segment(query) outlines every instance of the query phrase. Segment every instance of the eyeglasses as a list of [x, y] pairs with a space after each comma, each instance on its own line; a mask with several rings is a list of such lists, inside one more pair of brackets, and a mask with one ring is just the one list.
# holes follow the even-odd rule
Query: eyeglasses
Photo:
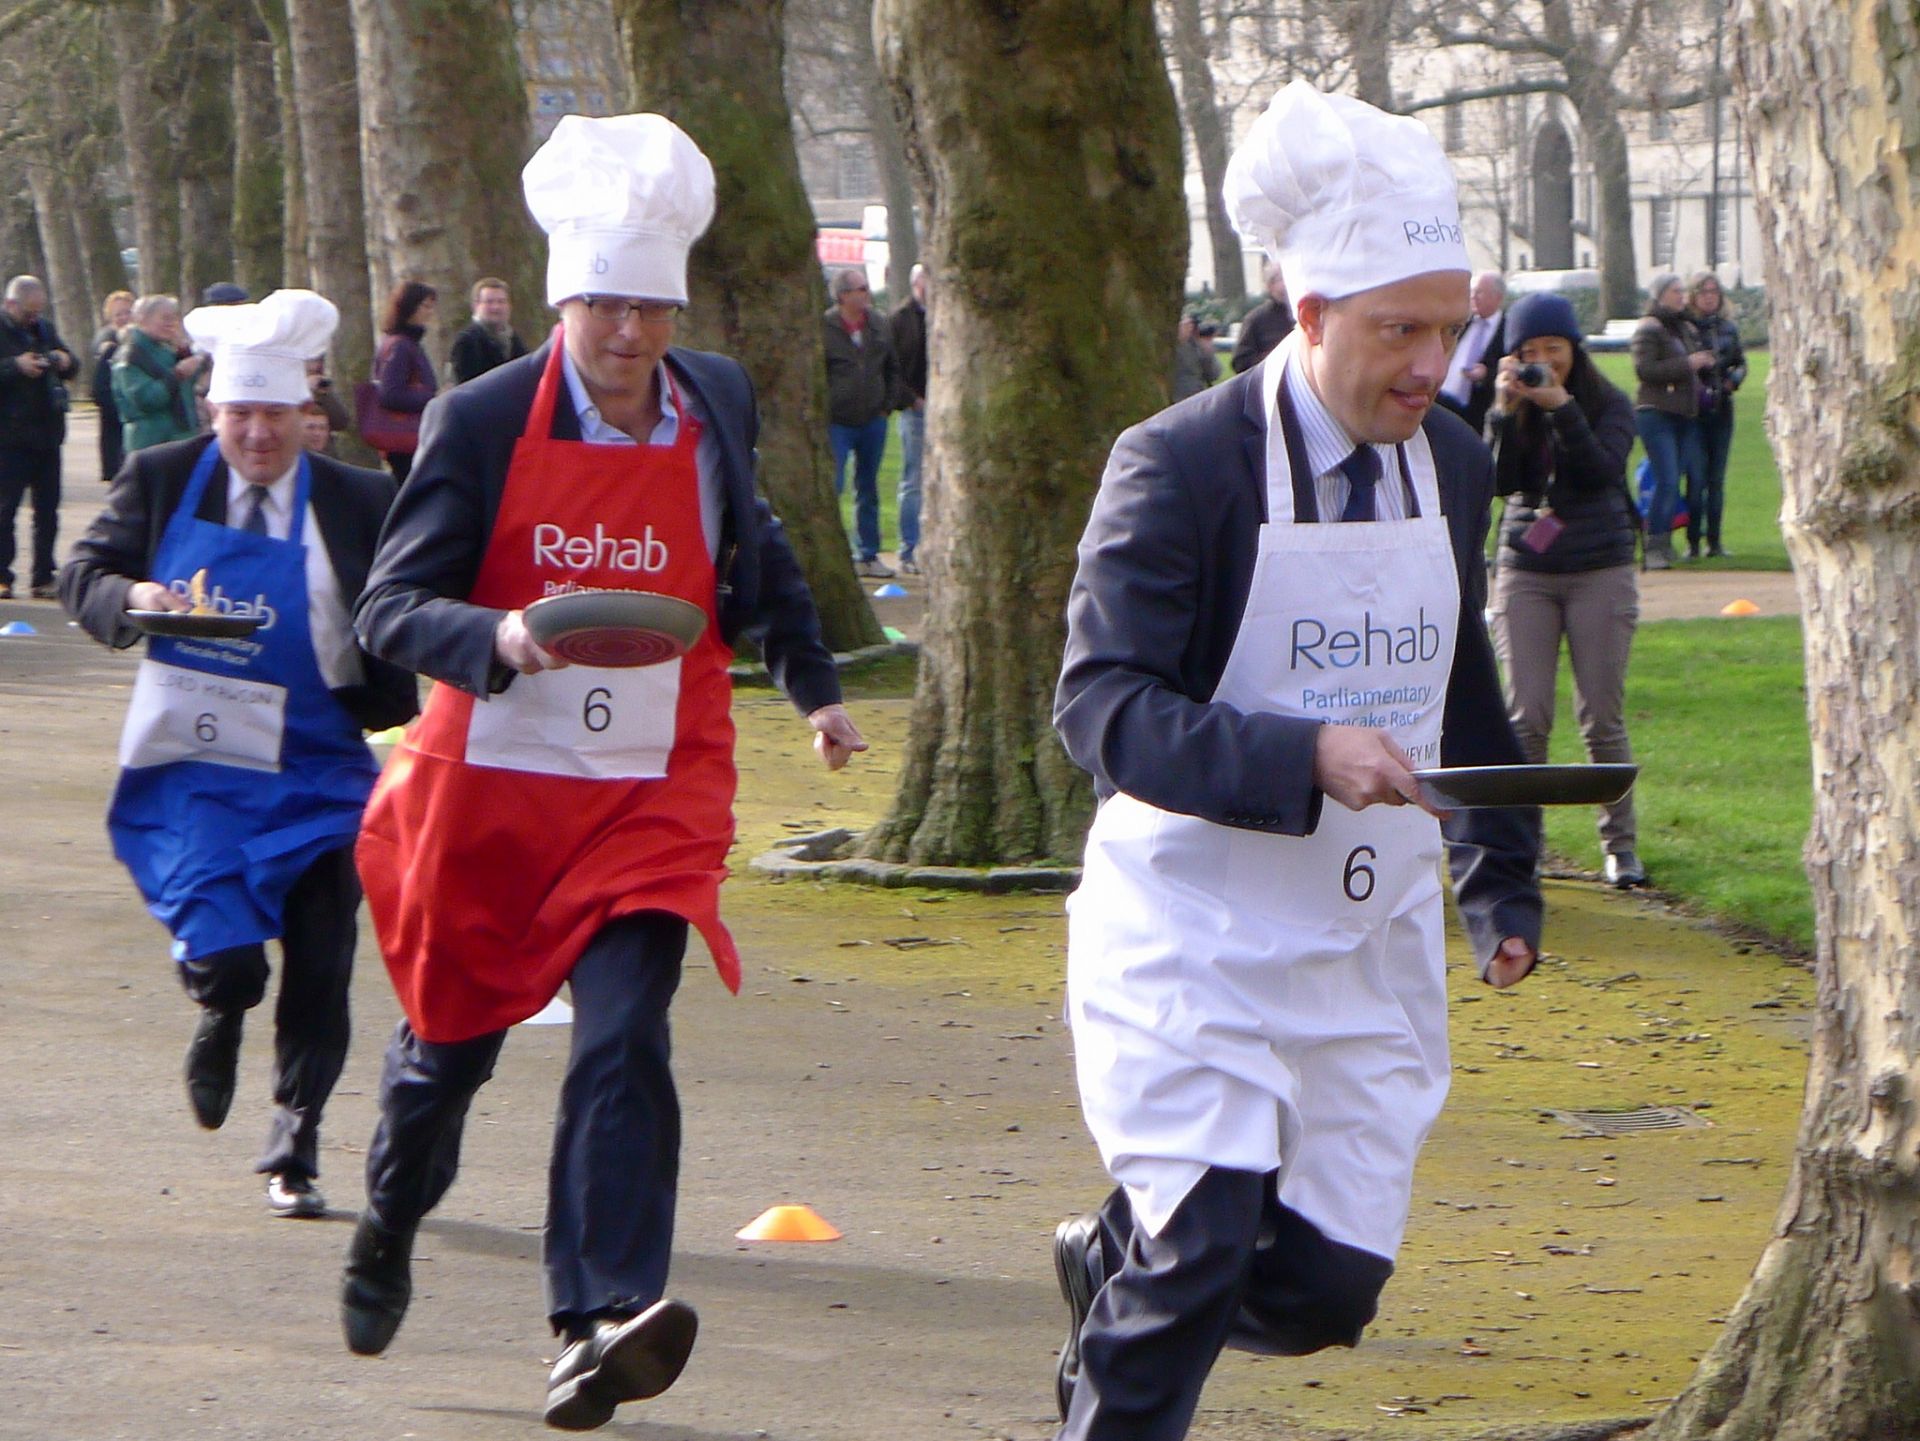
[[643, 323], [652, 323], [676, 317], [685, 308], [678, 303], [650, 300], [630, 301], [622, 297], [614, 297], [586, 295], [581, 298], [591, 314], [598, 320], [615, 324], [623, 324], [629, 315], [637, 313]]

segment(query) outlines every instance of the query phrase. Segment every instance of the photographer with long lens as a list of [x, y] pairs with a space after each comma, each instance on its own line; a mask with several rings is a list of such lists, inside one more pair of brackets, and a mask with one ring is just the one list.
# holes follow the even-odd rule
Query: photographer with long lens
[[[1591, 363], [1572, 304], [1555, 293], [1522, 296], [1507, 312], [1507, 354], [1500, 359], [1486, 435], [1496, 455], [1496, 488], [1507, 500], [1493, 602], [1493, 637], [1505, 671], [1509, 716], [1529, 763], [1545, 763], [1554, 715], [1556, 677], [1562, 637], [1570, 651], [1580, 725], [1590, 761], [1623, 763], [1633, 759], [1624, 720], [1624, 680], [1638, 614], [1635, 544], [1638, 519], [1627, 488], [1626, 465], [1636, 434], [1634, 405]], [[1602, 811], [1599, 828], [1608, 884], [1622, 888], [1646, 884], [1646, 873], [1638, 858], [1632, 793]]]

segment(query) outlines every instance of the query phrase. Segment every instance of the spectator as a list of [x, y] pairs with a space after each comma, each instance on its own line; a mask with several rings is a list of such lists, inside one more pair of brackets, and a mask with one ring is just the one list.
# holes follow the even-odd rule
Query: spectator
[[1199, 337], [1197, 318], [1190, 314], [1182, 316], [1179, 324], [1172, 366], [1171, 399], [1177, 402], [1199, 393], [1213, 385], [1218, 378], [1219, 366], [1210, 340]]
[[[392, 290], [382, 321], [383, 338], [374, 361], [373, 372], [379, 406], [385, 409], [418, 416], [437, 391], [433, 367], [421, 343], [437, 308], [437, 289], [419, 281], [402, 281]], [[405, 449], [382, 452], [396, 483], [405, 481], [412, 465], [413, 445]]]
[[1715, 353], [1703, 347], [1685, 312], [1686, 294], [1678, 275], [1658, 276], [1651, 289], [1649, 309], [1631, 339], [1631, 353], [1638, 386], [1635, 399], [1637, 423], [1653, 481], [1652, 498], [1646, 514], [1646, 565], [1649, 570], [1667, 570], [1673, 565], [1672, 526], [1679, 499], [1679, 476], [1683, 467], [1690, 478], [1703, 473], [1698, 398], [1701, 374], [1715, 363]]
[[1700, 376], [1700, 432], [1702, 455], [1700, 483], [1690, 488], [1688, 499], [1688, 559], [1699, 558], [1703, 535], [1707, 556], [1726, 557], [1721, 535], [1725, 478], [1734, 423], [1734, 395], [1747, 376], [1747, 364], [1735, 319], [1729, 314], [1720, 282], [1712, 271], [1702, 271], [1695, 276], [1688, 291], [1688, 313], [1704, 348], [1715, 354], [1714, 366]]
[[1259, 363], [1294, 329], [1295, 320], [1289, 304], [1284, 278], [1278, 266], [1269, 264], [1266, 281], [1267, 299], [1258, 304], [1244, 317], [1240, 334], [1230, 359], [1231, 367], [1236, 374], [1243, 373]]
[[[1495, 401], [1487, 422], [1496, 458], [1496, 489], [1507, 498], [1492, 607], [1494, 641], [1504, 665], [1510, 718], [1528, 762], [1545, 763], [1554, 716], [1556, 679], [1563, 637], [1571, 660], [1578, 716], [1588, 757], [1596, 763], [1631, 762], [1632, 754], [1624, 719], [1624, 681], [1639, 609], [1633, 547], [1639, 517], [1627, 487], [1626, 467], [1636, 431], [1633, 406], [1626, 395], [1601, 375], [1585, 351], [1573, 306], [1561, 295], [1543, 292], [1522, 296], [1506, 317], [1509, 353], [1497, 360]], [[1647, 884], [1639, 858], [1632, 793], [1602, 811], [1599, 827], [1608, 884], [1621, 888]], [[1538, 365], [1548, 372], [1539, 385], [1522, 382], [1522, 365]]]
[[98, 413], [98, 444], [102, 482], [111, 482], [124, 458], [124, 440], [121, 423], [112, 388], [112, 362], [121, 342], [122, 333], [131, 323], [134, 297], [129, 291], [119, 290], [111, 293], [102, 304], [103, 324], [93, 337], [91, 389]]
[[129, 455], [150, 446], [190, 437], [200, 431], [194, 388], [195, 379], [208, 364], [207, 356], [192, 353], [185, 339], [177, 300], [171, 295], [150, 294], [140, 297], [132, 307], [132, 329], [126, 332], [114, 360], [112, 387], [122, 425], [124, 453]]
[[863, 577], [890, 578], [895, 572], [878, 558], [881, 544], [877, 482], [885, 447], [888, 403], [896, 391], [896, 361], [886, 324], [872, 314], [870, 290], [863, 269], [852, 267], [837, 271], [830, 286], [834, 304], [823, 315], [822, 326], [828, 378], [830, 433], [836, 494], [844, 490], [846, 462], [850, 453], [855, 460], [856, 572]]
[[511, 326], [511, 291], [504, 279], [486, 277], [475, 282], [471, 291], [472, 321], [456, 335], [451, 347], [450, 370], [456, 384], [464, 383], [508, 361], [527, 355], [527, 347]]
[[310, 399], [301, 405], [301, 435], [304, 449], [310, 453], [333, 455], [332, 438], [334, 427], [328, 411], [315, 399]]
[[918, 574], [917, 548], [920, 537], [925, 411], [928, 377], [927, 334], [927, 305], [931, 281], [924, 266], [916, 263], [910, 270], [909, 297], [891, 315], [890, 328], [897, 364], [896, 404], [902, 452], [902, 464], [897, 497], [900, 569], [907, 574]]
[[1497, 271], [1486, 271], [1476, 276], [1471, 293], [1472, 316], [1454, 351], [1447, 376], [1436, 399], [1463, 416], [1476, 434], [1481, 433], [1494, 396], [1494, 363], [1510, 348], [1505, 342], [1501, 308], [1506, 298], [1506, 282]]
[[[307, 382], [309, 389], [309, 403], [316, 408], [328, 424], [329, 433], [353, 429], [353, 420], [332, 379], [326, 372], [326, 358], [322, 356], [306, 361]], [[333, 453], [329, 446], [328, 453]]]
[[32, 275], [19, 275], [8, 283], [0, 310], [0, 599], [13, 597], [17, 510], [23, 497], [30, 494], [33, 514], [31, 593], [35, 599], [54, 599], [54, 554], [61, 492], [60, 447], [65, 435], [68, 393], [64, 382], [76, 374], [78, 365], [44, 313], [48, 299], [44, 285]]
[[250, 298], [249, 293], [246, 289], [231, 281], [221, 281], [210, 284], [202, 291], [201, 302], [202, 306], [230, 306], [248, 303]]

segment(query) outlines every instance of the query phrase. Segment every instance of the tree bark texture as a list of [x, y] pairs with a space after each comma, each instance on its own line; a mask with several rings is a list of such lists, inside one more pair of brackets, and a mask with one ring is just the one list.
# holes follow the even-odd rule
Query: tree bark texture
[[421, 280], [439, 289], [443, 298], [426, 344], [437, 363], [444, 363], [451, 334], [465, 323], [463, 297], [475, 278], [491, 273], [508, 281], [522, 324], [538, 337], [545, 330], [545, 244], [523, 201], [519, 172], [533, 148], [527, 103], [508, 0], [352, 0], [352, 17], [360, 86], [361, 152], [370, 278], [376, 306], [400, 280]]
[[157, 0], [122, 0], [115, 8], [108, 26], [115, 64], [115, 95], [124, 147], [138, 258], [138, 289], [143, 293], [166, 293], [178, 287], [180, 272], [178, 189], [173, 152], [168, 137], [169, 103], [159, 91], [165, 75], [165, 56], [162, 52], [160, 13]]
[[887, 859], [968, 865], [1079, 857], [1091, 808], [1091, 783], [1066, 757], [1050, 723], [1076, 545], [1109, 450], [1119, 430], [1161, 408], [1183, 278], [1187, 229], [1177, 112], [1149, 0], [881, 0], [877, 19], [882, 65], [909, 119], [908, 148], [920, 176], [934, 291], [924, 486], [930, 604], [907, 754], [890, 814], [864, 839], [864, 850]]
[[911, 268], [920, 260], [912, 176], [899, 119], [879, 68], [871, 5], [861, 7], [864, 24], [856, 25], [861, 94], [889, 216], [887, 286], [889, 304], [897, 306], [909, 298]]
[[77, 359], [83, 359], [94, 328], [85, 266], [74, 225], [67, 177], [45, 157], [38, 157], [26, 167], [46, 270], [41, 277], [47, 289], [51, 313], [56, 328]]
[[280, 285], [284, 259], [286, 187], [272, 38], [257, 9], [251, 4], [239, 6], [234, 16], [231, 104], [234, 125], [232, 241], [236, 282], [257, 299]]
[[1219, 107], [1213, 78], [1211, 49], [1199, 0], [1169, 0], [1168, 13], [1171, 48], [1179, 74], [1179, 93], [1182, 116], [1201, 176], [1208, 233], [1212, 255], [1215, 293], [1222, 299], [1240, 305], [1248, 298], [1242, 242], [1227, 214], [1222, 187], [1230, 150], [1227, 125]]
[[1354, 74], [1354, 94], [1360, 99], [1384, 111], [1394, 112], [1396, 108], [1392, 79], [1391, 52], [1393, 0], [1337, 0], [1336, 22], [1346, 43]]
[[306, 192], [308, 285], [334, 302], [341, 316], [332, 347], [333, 374], [343, 387], [370, 376], [374, 319], [369, 280], [360, 151], [360, 117], [350, 0], [288, 0], [287, 11], [299, 147]]
[[175, 169], [180, 253], [176, 285], [183, 309], [193, 308], [208, 285], [235, 277], [232, 236], [234, 123], [230, 89], [236, 0], [162, 0], [171, 83], [164, 106]]
[[759, 398], [761, 478], [770, 502], [781, 517], [815, 598], [829, 645], [843, 651], [885, 639], [854, 571], [831, 479], [820, 317], [827, 303], [814, 248], [814, 223], [801, 181], [783, 82], [782, 0], [616, 0], [616, 14], [637, 107], [665, 114], [683, 127], [712, 161], [717, 179], [715, 222], [693, 252], [689, 276], [690, 305], [681, 327], [686, 343], [732, 355], [746, 367]]
[[293, 67], [287, 0], [254, 0], [254, 8], [271, 40], [271, 79], [279, 136], [278, 155], [281, 168], [281, 235], [280, 284], [301, 289], [310, 286], [310, 273], [307, 251], [306, 184], [302, 159], [296, 85]]
[[1908, 0], [1746, 0], [1737, 62], [1770, 289], [1795, 300], [1775, 307], [1769, 429], [1784, 481], [1783, 527], [1803, 598], [1815, 809], [1805, 854], [1815, 900], [1820, 1004], [1794, 1169], [1769, 1242], [1742, 1298], [1692, 1382], [1648, 1434], [1662, 1441], [1859, 1441], [1920, 1435], [1920, 945], [1920, 507], [1920, 17]]

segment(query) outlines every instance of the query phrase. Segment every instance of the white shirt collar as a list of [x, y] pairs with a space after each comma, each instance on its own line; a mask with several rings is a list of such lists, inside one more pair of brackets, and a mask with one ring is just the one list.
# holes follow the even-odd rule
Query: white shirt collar
[[1337, 469], [1358, 444], [1321, 401], [1305, 372], [1304, 356], [1286, 368], [1283, 379], [1305, 447], [1310, 476], [1317, 477]]
[[229, 465], [228, 512], [231, 522], [236, 524], [244, 517], [240, 507], [250, 503], [248, 496], [255, 490], [264, 489], [263, 502], [272, 528], [272, 519], [291, 517], [295, 480], [300, 462], [298, 458], [280, 477], [264, 488], [256, 486]]
[[[604, 421], [598, 409], [592, 402], [564, 340], [555, 341], [562, 349], [563, 373], [578, 420], [583, 442], [599, 444], [636, 444], [633, 437]], [[669, 383], [665, 365], [663, 360], [657, 369], [662, 418], [648, 439], [652, 445], [671, 445], [677, 440], [678, 414], [673, 402], [673, 388]]]

